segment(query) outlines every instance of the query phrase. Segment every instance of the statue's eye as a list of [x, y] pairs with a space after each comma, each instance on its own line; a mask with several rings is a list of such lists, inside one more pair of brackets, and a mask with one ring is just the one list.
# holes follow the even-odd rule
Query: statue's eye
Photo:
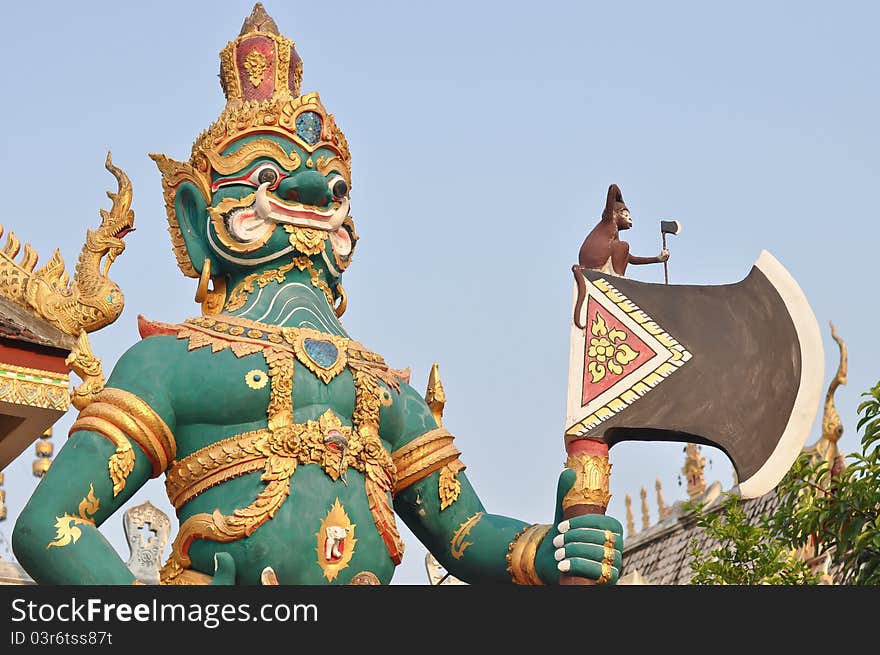
[[259, 173], [258, 178], [258, 182], [265, 183], [274, 184], [278, 177], [277, 173], [273, 170], [268, 168], [263, 168]]
[[335, 175], [327, 182], [334, 200], [340, 200], [348, 195], [348, 185], [343, 177], [339, 175]]
[[224, 186], [233, 185], [248, 185], [254, 187], [258, 187], [264, 184], [268, 184], [268, 189], [275, 190], [284, 176], [275, 164], [266, 162], [261, 164], [249, 172], [244, 173], [237, 177], [228, 177], [217, 180], [212, 185], [212, 192]]
[[270, 189], [274, 189], [281, 178], [281, 174], [273, 164], [265, 163], [253, 170], [247, 178], [254, 186], [260, 186], [264, 184], [268, 184]]

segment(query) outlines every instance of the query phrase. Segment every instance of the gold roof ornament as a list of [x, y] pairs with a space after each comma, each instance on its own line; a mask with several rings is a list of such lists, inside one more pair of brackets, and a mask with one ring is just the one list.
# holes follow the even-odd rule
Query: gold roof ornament
[[658, 507], [658, 519], [661, 521], [666, 518], [672, 513], [672, 509], [666, 506], [662, 493], [660, 478], [657, 478], [655, 484]]
[[834, 395], [838, 387], [846, 384], [848, 364], [848, 357], [846, 345], [837, 333], [833, 323], [829, 322], [832, 337], [839, 347], [839, 365], [836, 373], [830, 382], [826, 395], [821, 426], [822, 430], [821, 436], [815, 444], [805, 449], [805, 453], [809, 455], [814, 462], [821, 460], [826, 461], [832, 470], [843, 465], [843, 459], [839, 453], [838, 443], [844, 432], [844, 427], [834, 403]]
[[704, 475], [704, 471], [706, 460], [700, 453], [700, 448], [694, 443], [688, 443], [685, 448], [686, 458], [682, 471], [686, 478], [687, 482], [687, 491], [690, 498], [695, 498], [701, 495], [706, 489], [706, 481]]
[[626, 494], [625, 498], [626, 512], [627, 531], [627, 535], [632, 535], [636, 533], [632, 508], [632, 500], [629, 494]]
[[2, 471], [0, 471], [0, 521], [6, 520], [7, 516], [7, 510], [5, 502], [6, 500], [6, 492], [2, 487], [4, 483], [4, 475]]
[[[107, 277], [110, 266], [126, 247], [123, 237], [134, 229], [134, 213], [131, 209], [132, 189], [128, 176], [113, 164], [109, 152], [104, 166], [117, 180], [118, 188], [116, 193], [106, 192], [112, 203], [111, 210], [100, 209], [101, 223], [96, 230], [87, 229], [86, 242], [81, 251], [72, 280], [65, 269], [65, 263], [57, 248], [46, 264], [36, 269], [38, 255], [29, 244], [25, 244], [21, 258], [15, 261], [20, 249], [20, 241], [13, 232], [8, 232], [5, 244], [0, 252], [0, 295], [43, 319], [65, 334], [75, 337], [82, 331], [92, 332], [114, 322], [120, 315], [124, 306], [124, 298], [118, 286]], [[4, 231], [0, 225], [0, 237]]]
[[650, 522], [649, 509], [647, 501], [647, 491], [643, 486], [640, 491], [641, 501], [642, 523], [642, 527], [643, 531], [646, 530], [650, 527]]

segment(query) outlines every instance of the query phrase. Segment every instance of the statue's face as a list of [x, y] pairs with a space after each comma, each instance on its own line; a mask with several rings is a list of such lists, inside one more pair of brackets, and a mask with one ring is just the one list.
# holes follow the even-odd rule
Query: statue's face
[[288, 254], [323, 255], [328, 264], [341, 271], [347, 266], [353, 248], [354, 236], [353, 223], [349, 215], [350, 174], [346, 163], [332, 149], [320, 147], [309, 153], [294, 141], [276, 133], [252, 133], [230, 143], [221, 153], [208, 155], [212, 170], [210, 205], [207, 209], [206, 235], [209, 249], [218, 258], [237, 265], [259, 264]]

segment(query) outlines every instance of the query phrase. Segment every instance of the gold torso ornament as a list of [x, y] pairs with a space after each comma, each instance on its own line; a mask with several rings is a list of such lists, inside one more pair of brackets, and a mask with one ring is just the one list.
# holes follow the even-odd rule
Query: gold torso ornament
[[[166, 486], [171, 502], [177, 510], [206, 490], [247, 473], [261, 472], [262, 489], [252, 503], [225, 515], [217, 511], [192, 515], [182, 523], [162, 574], [163, 584], [178, 584], [188, 579], [190, 545], [196, 538], [225, 543], [246, 537], [275, 516], [291, 492], [291, 480], [299, 464], [319, 465], [332, 480], [345, 480], [349, 467], [363, 474], [364, 492], [378, 532], [395, 564], [400, 563], [403, 547], [389, 499], [396, 479], [395, 465], [379, 436], [379, 413], [384, 393], [377, 380], [398, 387], [403, 374], [387, 367], [381, 358], [350, 339], [305, 329], [279, 327], [226, 316], [191, 319], [180, 325], [148, 323], [145, 336], [163, 334], [189, 340], [188, 351], [209, 347], [213, 353], [228, 349], [237, 357], [263, 353], [268, 375], [255, 369], [245, 378], [251, 389], [262, 389], [268, 376], [269, 390], [266, 427], [225, 438], [172, 462], [167, 471]], [[344, 425], [341, 416], [329, 407], [318, 419], [297, 423], [293, 419], [294, 360], [299, 361], [326, 385], [345, 368], [351, 369], [355, 395], [351, 426]]]
[[166, 489], [170, 500], [177, 510], [207, 489], [244, 474], [264, 469], [268, 459], [273, 456], [294, 460], [299, 464], [315, 464], [321, 466], [327, 475], [334, 480], [343, 479], [349, 467], [364, 473], [383, 489], [390, 489], [395, 477], [395, 468], [390, 456], [377, 435], [368, 432], [364, 435], [341, 423], [340, 419], [329, 409], [317, 420], [299, 424], [293, 424], [274, 431], [266, 429], [253, 431], [227, 438], [193, 453], [177, 462], [166, 473]]

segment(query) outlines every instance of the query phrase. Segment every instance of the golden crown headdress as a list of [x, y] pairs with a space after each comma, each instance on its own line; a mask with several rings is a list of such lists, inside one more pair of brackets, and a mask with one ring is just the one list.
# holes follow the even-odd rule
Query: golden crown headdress
[[162, 173], [165, 202], [173, 248], [181, 271], [189, 277], [200, 277], [189, 259], [174, 209], [176, 190], [181, 182], [190, 181], [199, 188], [206, 201], [210, 202], [211, 173], [221, 154], [236, 140], [250, 133], [277, 133], [293, 140], [309, 154], [323, 147], [335, 152], [349, 171], [351, 159], [346, 138], [322, 104], [317, 92], [301, 95], [302, 61], [296, 51], [294, 42], [280, 34], [275, 23], [258, 1], [244, 22], [238, 37], [227, 44], [220, 53], [220, 82], [227, 101], [223, 111], [215, 122], [194, 141], [189, 163], [176, 162], [163, 155], [151, 155]]

